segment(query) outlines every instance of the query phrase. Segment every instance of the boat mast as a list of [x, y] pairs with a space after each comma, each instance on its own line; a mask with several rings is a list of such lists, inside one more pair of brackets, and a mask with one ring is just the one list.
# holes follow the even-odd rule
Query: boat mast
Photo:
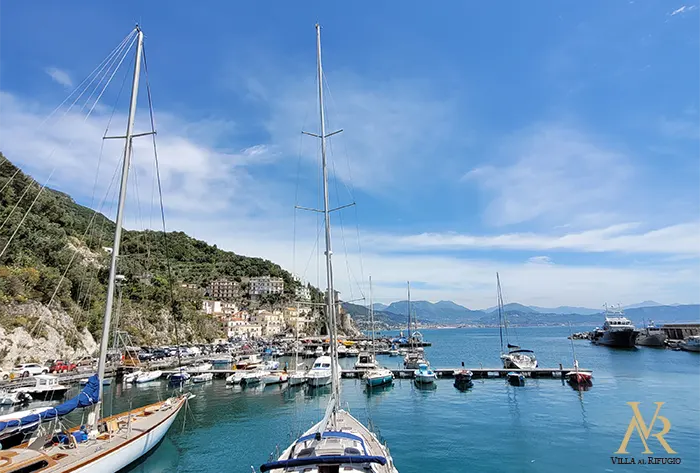
[[375, 332], [374, 311], [373, 307], [372, 288], [372, 279], [369, 275], [369, 296], [370, 312], [371, 322], [372, 338], [371, 353], [375, 356]]
[[411, 309], [410, 288], [410, 281], [407, 281], [407, 298], [408, 320], [408, 338], [409, 348], [412, 347], [411, 326]]
[[337, 356], [336, 316], [335, 293], [334, 289], [331, 256], [332, 256], [331, 233], [329, 202], [328, 177], [326, 150], [326, 140], [323, 95], [323, 79], [321, 49], [321, 38], [320, 25], [316, 23], [317, 41], [317, 62], [320, 128], [323, 184], [324, 204], [323, 210], [325, 225], [325, 248], [327, 283], [328, 322], [329, 328], [331, 360], [333, 403], [334, 401], [336, 411], [339, 405], [338, 366]]
[[499, 330], [501, 349], [501, 354], [505, 353], [504, 349], [503, 340], [503, 325], [502, 302], [502, 297], [500, 281], [499, 273], [497, 271], [497, 300], [499, 320]]
[[103, 388], [103, 383], [106, 365], [106, 359], [109, 337], [111, 315], [113, 307], [116, 281], [117, 262], [120, 248], [123, 218], [123, 212], [125, 204], [130, 163], [132, 151], [133, 127], [135, 119], [143, 44], [143, 33], [137, 24], [137, 45], [128, 120], [126, 130], [118, 205], [115, 226], [114, 240], [112, 251], [105, 309], [103, 321], [103, 327], [98, 366], [99, 390], [99, 399], [95, 409], [96, 416], [95, 423], [101, 415]]

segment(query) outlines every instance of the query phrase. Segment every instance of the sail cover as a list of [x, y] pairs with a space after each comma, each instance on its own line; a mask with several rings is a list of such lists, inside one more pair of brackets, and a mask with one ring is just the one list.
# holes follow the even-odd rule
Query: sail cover
[[51, 419], [65, 415], [80, 407], [82, 408], [91, 406], [99, 400], [99, 377], [95, 374], [89, 378], [88, 383], [77, 396], [53, 408], [48, 409], [38, 413], [29, 415], [15, 419], [4, 421], [0, 421], [0, 433], [6, 430], [36, 424], [42, 421]]

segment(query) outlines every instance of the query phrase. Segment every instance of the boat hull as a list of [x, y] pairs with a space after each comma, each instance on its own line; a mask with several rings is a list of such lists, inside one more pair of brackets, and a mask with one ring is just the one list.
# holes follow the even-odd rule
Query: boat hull
[[695, 352], [700, 352], [700, 345], [695, 345], [686, 343], [682, 343], [678, 346], [684, 351]]
[[307, 375], [307, 382], [309, 386], [316, 387], [327, 386], [325, 385], [331, 384], [332, 375], [329, 373], [326, 375], [316, 375], [318, 376]]
[[516, 373], [508, 373], [507, 377], [509, 384], [513, 385], [514, 386], [524, 386], [525, 384], [525, 378], [522, 374]]
[[133, 382], [137, 384], [141, 384], [154, 381], [158, 379], [162, 376], [162, 371], [154, 371], [152, 372], [148, 372], [140, 374]]
[[64, 386], [58, 389], [37, 391], [22, 389], [20, 390], [32, 396], [32, 400], [62, 400], [69, 388], [69, 387]]
[[281, 384], [286, 382], [289, 380], [289, 376], [285, 373], [274, 373], [267, 376], [263, 379], [264, 384], [266, 385]]
[[375, 387], [387, 385], [393, 383], [393, 375], [383, 375], [385, 376], [370, 377], [366, 379], [366, 384], [370, 387]]
[[307, 380], [305, 375], [300, 373], [301, 374], [293, 374], [289, 376], [288, 380], [289, 386], [296, 386], [304, 384]]
[[634, 348], [637, 337], [639, 332], [635, 330], [618, 330], [616, 331], [609, 330], [601, 332], [603, 334], [597, 334], [595, 338], [591, 341], [596, 344], [610, 347], [621, 348]]
[[640, 346], [655, 347], [662, 348], [660, 347], [665, 347], [665, 343], [666, 337], [664, 333], [656, 333], [648, 335], [643, 332], [638, 335], [636, 340], [636, 344]]
[[86, 463], [87, 464], [70, 471], [75, 472], [93, 473], [98, 472], [115, 472], [121, 470], [134, 463], [137, 462], [154, 448], [159, 445], [177, 416], [185, 401], [183, 399], [170, 415], [162, 422], [149, 430], [134, 437], [124, 444], [113, 450]]

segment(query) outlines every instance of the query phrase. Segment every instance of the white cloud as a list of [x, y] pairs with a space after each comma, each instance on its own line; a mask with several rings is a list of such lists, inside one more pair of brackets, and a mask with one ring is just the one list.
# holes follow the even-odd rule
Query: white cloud
[[697, 8], [694, 4], [690, 6], [682, 6], [679, 8], [670, 13], [670, 16], [675, 16], [675, 15], [687, 13]]
[[69, 74], [65, 71], [61, 69], [54, 67], [49, 67], [44, 70], [54, 81], [66, 88], [73, 88], [73, 82]]
[[549, 265], [553, 264], [553, 262], [551, 258], [547, 256], [533, 256], [535, 257], [530, 257], [527, 261], [527, 263], [532, 264], [545, 265]]
[[462, 179], [478, 187], [490, 200], [484, 212], [486, 221], [496, 225], [506, 225], [534, 221], [544, 221], [555, 224], [570, 223], [573, 216], [581, 217], [595, 209], [594, 213], [599, 213], [610, 208], [622, 195], [624, 184], [632, 175], [632, 169], [625, 155], [599, 143], [591, 137], [569, 128], [556, 125], [543, 125], [525, 131], [505, 143], [500, 151], [506, 162], [501, 166], [486, 165], [472, 169]]

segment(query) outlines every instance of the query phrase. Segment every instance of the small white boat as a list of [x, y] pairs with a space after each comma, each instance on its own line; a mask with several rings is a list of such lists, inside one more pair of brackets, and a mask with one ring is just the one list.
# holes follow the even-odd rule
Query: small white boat
[[194, 365], [187, 368], [187, 371], [191, 373], [197, 373], [211, 370], [213, 368], [212, 363], [199, 363], [201, 364]]
[[696, 352], [700, 352], [700, 338], [699, 334], [694, 336], [689, 336], [679, 344], [680, 348], [685, 351]]
[[32, 396], [30, 394], [20, 391], [0, 391], [0, 405], [12, 405], [29, 403], [32, 399]]
[[244, 374], [240, 382], [241, 386], [248, 386], [255, 385], [261, 383], [264, 378], [270, 374], [270, 372], [265, 370], [253, 370], [248, 372]]
[[315, 355], [318, 356], [322, 356], [324, 352], [323, 348], [322, 346], [318, 346], [315, 351]]
[[270, 372], [268, 375], [264, 376], [262, 381], [265, 385], [280, 384], [287, 382], [289, 377], [287, 373], [280, 371], [275, 372]]
[[342, 344], [338, 344], [337, 350], [338, 356], [338, 357], [342, 358], [347, 356], [347, 348], [346, 346]]
[[375, 358], [374, 354], [369, 352], [364, 351], [359, 354], [357, 362], [354, 365], [355, 369], [360, 370], [374, 369], [379, 368]]
[[149, 371], [143, 372], [136, 377], [133, 383], [140, 384], [150, 382], [159, 379], [162, 375], [162, 371], [158, 370]]
[[394, 377], [392, 370], [381, 368], [377, 368], [375, 369], [370, 369], [364, 373], [363, 378], [368, 387], [374, 387], [386, 385], [393, 383]]
[[279, 369], [280, 364], [279, 361], [273, 360], [269, 360], [263, 363], [263, 369], [273, 371]]
[[206, 373], [201, 373], [194, 376], [191, 379], [193, 383], [204, 383], [212, 380], [213, 378], [213, 373], [208, 372]]
[[258, 368], [262, 362], [259, 354], [244, 354], [239, 356], [237, 361], [235, 365], [236, 369], [245, 369], [250, 370]]
[[226, 384], [229, 384], [236, 385], [240, 384], [242, 379], [246, 373], [246, 371], [244, 370], [240, 370], [230, 375], [226, 378]]
[[353, 357], [358, 356], [360, 352], [357, 348], [353, 347], [347, 349], [347, 356], [349, 357]]
[[314, 352], [312, 350], [308, 349], [307, 349], [303, 351], [303, 357], [308, 358], [310, 358], [314, 356]]
[[292, 373], [290, 373], [288, 378], [289, 386], [295, 386], [304, 384], [307, 380], [306, 373], [305, 371], [297, 371]]
[[415, 382], [422, 385], [435, 383], [437, 377], [436, 373], [425, 363], [421, 363], [418, 369], [414, 371]]
[[139, 375], [143, 373], [143, 371], [139, 369], [126, 374], [123, 377], [123, 382], [128, 383], [133, 383]]
[[[321, 356], [315, 360], [313, 367], [306, 373], [306, 378], [309, 386], [316, 387], [324, 386], [330, 384], [332, 381], [331, 357], [327, 356]], [[338, 374], [339, 372], [339, 366], [338, 368]]]

